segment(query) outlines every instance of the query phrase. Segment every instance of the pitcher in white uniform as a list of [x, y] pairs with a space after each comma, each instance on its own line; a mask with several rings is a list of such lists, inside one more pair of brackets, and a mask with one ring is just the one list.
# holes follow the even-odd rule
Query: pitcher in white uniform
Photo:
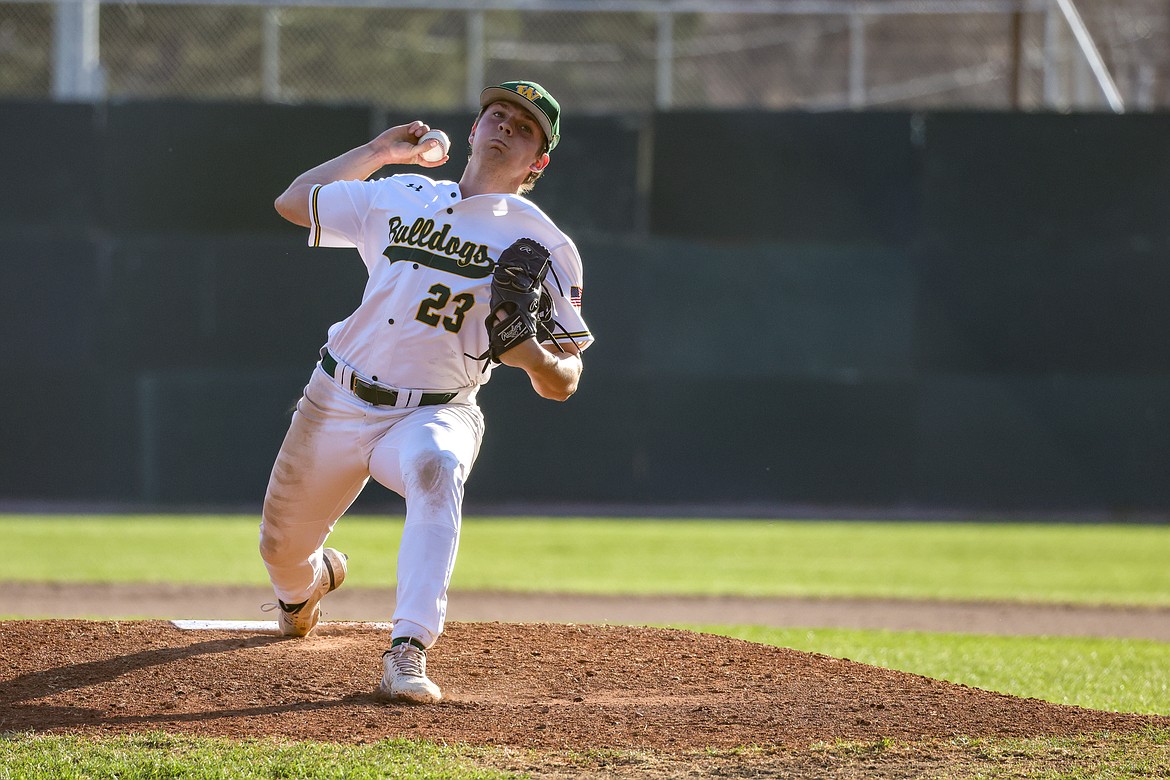
[[406, 498], [406, 518], [398, 554], [396, 606], [379, 694], [392, 700], [429, 704], [441, 700], [440, 688], [426, 676], [426, 652], [443, 632], [449, 583], [457, 553], [465, 484], [479, 451], [485, 424], [475, 395], [491, 376], [492, 362], [476, 359], [488, 350], [487, 317], [495, 258], [518, 238], [532, 238], [549, 250], [552, 264], [544, 285], [553, 301], [556, 338], [540, 343], [531, 338], [499, 356], [502, 364], [524, 370], [538, 395], [563, 402], [576, 391], [582, 372], [581, 352], [594, 340], [581, 314], [582, 266], [575, 244], [535, 205], [524, 197], [546, 166], [560, 137], [560, 106], [543, 87], [531, 81], [511, 81], [482, 90], [480, 112], [470, 128], [470, 159], [459, 181], [438, 181], [412, 172], [366, 181], [386, 164], [438, 167], [450, 158], [427, 162], [420, 155], [440, 142], [417, 143], [431, 127], [420, 121], [388, 129], [369, 142], [301, 174], [275, 202], [276, 210], [288, 221], [308, 228], [311, 246], [356, 248], [370, 276], [360, 304], [350, 316], [332, 326], [275, 463], [265, 497], [259, 547], [277, 598], [278, 625], [286, 636], [305, 636], [317, 625], [322, 597], [340, 586], [346, 575], [346, 556], [324, 545], [334, 526], [371, 477]]

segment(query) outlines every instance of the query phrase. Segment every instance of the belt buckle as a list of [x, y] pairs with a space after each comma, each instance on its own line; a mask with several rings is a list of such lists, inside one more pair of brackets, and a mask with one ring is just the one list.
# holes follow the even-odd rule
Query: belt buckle
[[[360, 398], [376, 406], [401, 408], [399, 401], [404, 398], [410, 399], [406, 391], [379, 385], [376, 383], [368, 382], [360, 378], [355, 374], [351, 380], [351, 391]], [[364, 395], [358, 392], [359, 389], [364, 391]]]
[[354, 371], [349, 378], [349, 389], [352, 394], [358, 398], [374, 405], [378, 405], [376, 401], [377, 393], [370, 392], [376, 388], [363, 380]]

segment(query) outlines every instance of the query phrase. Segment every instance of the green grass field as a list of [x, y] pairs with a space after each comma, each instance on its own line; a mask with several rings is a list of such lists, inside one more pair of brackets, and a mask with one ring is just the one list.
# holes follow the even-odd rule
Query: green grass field
[[[471, 517], [466, 520], [452, 588], [619, 594], [729, 594], [759, 596], [852, 596], [1170, 606], [1170, 527], [969, 523], [563, 519], [508, 519]], [[113, 517], [9, 516], [0, 518], [0, 537], [11, 541], [0, 579], [17, 581], [126, 582], [166, 581], [187, 583], [266, 584], [266, 574], [256, 552], [258, 517], [150, 516]], [[353, 517], [341, 521], [329, 542], [354, 558], [383, 564], [366, 566], [348, 587], [391, 587], [402, 518]]]
[[1170, 730], [1151, 729], [1143, 732], [1040, 739], [956, 739], [945, 743], [915, 744], [882, 739], [865, 742], [816, 743], [807, 748], [816, 765], [815, 773], [784, 771], [784, 753], [776, 755], [750, 745], [740, 750], [665, 758], [638, 752], [597, 749], [581, 753], [537, 754], [524, 750], [435, 745], [409, 740], [387, 740], [371, 745], [341, 745], [261, 739], [235, 741], [154, 733], [98, 739], [0, 733], [0, 780], [78, 780], [96, 778], [131, 780], [284, 780], [289, 778], [362, 780], [412, 778], [420, 780], [500, 780], [534, 776], [569, 777], [606, 777], [611, 773], [599, 767], [620, 766], [632, 772], [623, 776], [670, 777], [701, 777], [714, 759], [722, 777], [852, 777], [1011, 778], [1015, 780], [1137, 780], [1170, 776]]
[[[472, 517], [466, 520], [454, 588], [615, 594], [726, 594], [760, 596], [852, 596], [1170, 606], [1170, 528], [1159, 526], [880, 522], [516, 519]], [[1011, 694], [1116, 711], [1170, 714], [1170, 644], [1150, 641], [774, 628], [754, 626], [693, 626], [699, 630], [832, 655]], [[150, 516], [112, 517], [10, 516], [0, 518], [0, 533], [15, 545], [0, 571], [0, 581], [151, 582], [266, 584], [256, 550], [258, 517]], [[190, 757], [162, 772], [144, 769], [152, 752], [149, 738], [102, 742], [14, 735], [0, 744], [0, 777], [200, 777], [379, 776], [507, 777], [482, 768], [483, 756], [436, 752], [433, 745], [406, 743], [306, 750], [306, 764], [290, 770], [285, 746], [258, 742], [228, 749], [210, 740], [182, 740], [180, 754]], [[391, 586], [401, 518], [354, 517], [342, 521], [329, 544], [383, 567], [368, 567], [346, 587]], [[1146, 739], [1108, 737], [1094, 750], [1127, 755], [1127, 764], [1100, 758], [1101, 772], [1078, 775], [1124, 777], [1170, 776], [1169, 734], [1153, 731]], [[980, 755], [1005, 751], [1017, 757], [1009, 776], [1054, 777], [1043, 760], [1032, 770], [1026, 756], [1066, 750], [1043, 740], [1026, 749], [1001, 741], [983, 744]], [[374, 758], [369, 750], [395, 751], [407, 774], [361, 774]], [[206, 751], [225, 755], [226, 774], [209, 773]], [[422, 774], [430, 766], [441, 766], [438, 776]], [[836, 746], [847, 756], [854, 748]]]
[[1103, 710], [1152, 714], [1170, 714], [1170, 644], [1148, 640], [1069, 637], [997, 636], [969, 634], [818, 629], [777, 629], [764, 626], [691, 626], [691, 628], [761, 643], [819, 653], [1002, 693]]
[[485, 780], [506, 777], [510, 774], [474, 765], [472, 751], [408, 740], [385, 740], [372, 745], [344, 745], [259, 739], [239, 742], [223, 739], [201, 739], [156, 733], [139, 736], [121, 736], [99, 741], [74, 737], [19, 735], [0, 736], [0, 780], [80, 780], [84, 778], [178, 778], [226, 780], [230, 778], [288, 778], [365, 780], [409, 778], [413, 780]]

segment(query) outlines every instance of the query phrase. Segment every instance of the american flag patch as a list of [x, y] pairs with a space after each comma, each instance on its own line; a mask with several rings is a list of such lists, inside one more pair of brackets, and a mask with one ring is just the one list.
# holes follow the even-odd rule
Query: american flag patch
[[578, 286], [570, 286], [570, 303], [575, 307], [580, 308], [582, 304], [582, 287]]

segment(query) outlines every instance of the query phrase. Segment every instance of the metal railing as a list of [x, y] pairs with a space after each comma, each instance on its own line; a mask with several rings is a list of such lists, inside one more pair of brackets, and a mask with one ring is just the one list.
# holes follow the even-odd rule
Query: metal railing
[[681, 108], [724, 108], [821, 110], [903, 108], [1071, 109], [1152, 110], [1169, 102], [1161, 86], [1170, 72], [1170, 8], [1157, 0], [726, 0], [339, 0], [153, 0], [149, 4], [91, 0], [0, 0], [0, 97], [44, 97], [72, 101], [172, 98], [380, 104], [452, 109], [470, 106], [483, 83], [521, 77], [539, 80], [579, 111], [607, 112]]

